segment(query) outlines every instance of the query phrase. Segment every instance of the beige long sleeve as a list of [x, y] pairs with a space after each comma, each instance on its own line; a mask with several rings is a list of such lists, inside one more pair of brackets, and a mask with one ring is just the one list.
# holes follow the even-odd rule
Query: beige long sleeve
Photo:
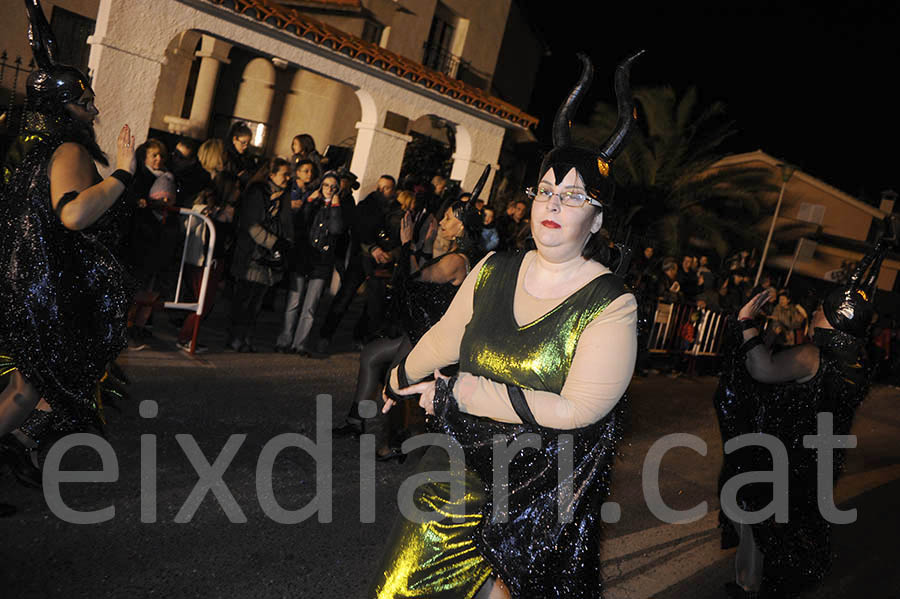
[[[525, 399], [539, 424], [550, 428], [571, 429], [591, 424], [606, 415], [622, 397], [632, 377], [637, 352], [636, 315], [637, 304], [633, 294], [625, 294], [614, 301], [584, 329], [580, 337], [566, 381], [560, 394], [542, 391], [524, 390]], [[458, 362], [459, 348], [465, 327], [471, 319], [475, 282], [484, 260], [481, 261], [464, 281], [444, 316], [419, 342], [407, 358], [406, 369], [410, 381], [422, 380], [436, 369]], [[512, 407], [504, 384], [466, 373], [460, 373], [454, 393], [463, 412], [504, 422], [521, 422]], [[522, 268], [517, 283], [514, 305], [515, 318], [519, 322], [531, 322], [551, 310], [566, 298], [537, 299], [523, 289], [523, 278], [526, 268]], [[396, 387], [396, 371], [392, 375], [392, 386]]]

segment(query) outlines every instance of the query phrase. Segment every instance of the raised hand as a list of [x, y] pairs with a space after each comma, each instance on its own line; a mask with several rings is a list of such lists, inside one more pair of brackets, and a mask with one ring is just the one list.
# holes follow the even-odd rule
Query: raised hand
[[134, 159], [135, 143], [135, 138], [131, 134], [129, 126], [125, 124], [120, 131], [117, 141], [116, 168], [127, 171], [133, 174], [136, 166]]

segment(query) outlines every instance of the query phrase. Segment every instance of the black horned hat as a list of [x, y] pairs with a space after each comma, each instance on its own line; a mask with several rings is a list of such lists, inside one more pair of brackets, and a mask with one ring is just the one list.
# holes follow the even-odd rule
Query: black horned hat
[[43, 111], [49, 110], [56, 111], [61, 109], [64, 104], [77, 101], [90, 86], [90, 81], [83, 73], [74, 67], [58, 63], [56, 58], [58, 53], [56, 39], [47, 21], [39, 0], [24, 0], [29, 22], [28, 36], [37, 68], [28, 77], [26, 85], [28, 98], [36, 110]]
[[618, 116], [615, 129], [599, 150], [574, 146], [571, 137], [571, 124], [576, 110], [592, 81], [593, 67], [588, 57], [583, 54], [577, 54], [583, 65], [581, 77], [557, 112], [552, 126], [553, 147], [544, 157], [540, 171], [541, 178], [552, 167], [558, 181], [574, 166], [583, 179], [589, 196], [603, 204], [609, 204], [613, 198], [615, 187], [610, 172], [611, 164], [624, 148], [625, 142], [636, 118], [630, 84], [630, 65], [645, 51], [641, 50], [628, 58], [618, 65], [614, 77], [618, 111]]
[[491, 171], [491, 164], [485, 165], [485, 167], [479, 179], [472, 190], [470, 199], [466, 202], [456, 201], [452, 203], [450, 207], [455, 217], [461, 221], [466, 231], [476, 232], [480, 235], [483, 221], [483, 217], [475, 206], [475, 204], [484, 188]]
[[897, 245], [897, 221], [890, 214], [883, 220], [884, 232], [872, 250], [865, 255], [857, 265], [847, 285], [834, 290], [823, 301], [823, 312], [828, 321], [834, 329], [858, 338], [864, 338], [875, 314], [874, 297], [878, 277], [882, 262], [888, 250]]

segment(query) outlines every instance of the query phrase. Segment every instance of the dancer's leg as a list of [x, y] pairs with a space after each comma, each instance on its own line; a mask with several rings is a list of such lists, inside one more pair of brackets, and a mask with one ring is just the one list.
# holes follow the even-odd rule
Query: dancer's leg
[[763, 572], [763, 556], [755, 542], [752, 527], [743, 523], [739, 525], [740, 543], [735, 558], [735, 580], [745, 591], [758, 592], [762, 586]]
[[500, 579], [490, 575], [473, 599], [510, 599], [510, 594], [507, 587]]
[[7, 386], [0, 395], [0, 436], [7, 434], [17, 428], [25, 421], [40, 399], [40, 394], [17, 369], [10, 376], [10, 380]]
[[402, 343], [403, 337], [392, 339], [378, 339], [366, 345], [360, 355], [360, 363], [353, 403], [348, 414], [347, 421], [357, 425], [361, 424], [362, 420], [358, 412], [359, 401], [370, 399], [382, 383], [385, 371], [394, 359]]

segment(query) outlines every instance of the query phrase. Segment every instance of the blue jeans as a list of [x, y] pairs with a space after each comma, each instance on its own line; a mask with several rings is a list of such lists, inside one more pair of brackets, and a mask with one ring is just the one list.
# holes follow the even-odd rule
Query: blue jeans
[[318, 304], [327, 282], [323, 279], [307, 279], [304, 275], [292, 274], [290, 276], [290, 283], [286, 303], [284, 318], [283, 329], [276, 342], [278, 346], [291, 348], [295, 350], [307, 350], [308, 338], [314, 322], [314, 317]]

